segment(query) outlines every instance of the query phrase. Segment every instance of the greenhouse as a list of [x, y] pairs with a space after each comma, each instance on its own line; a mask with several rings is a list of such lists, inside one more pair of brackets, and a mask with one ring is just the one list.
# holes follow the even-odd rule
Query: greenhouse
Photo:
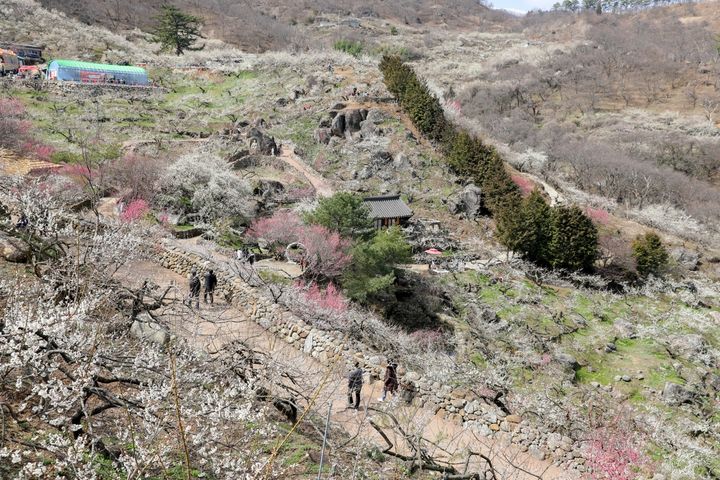
[[49, 64], [46, 77], [50, 80], [66, 81], [84, 83], [96, 83], [130, 85], [149, 85], [148, 76], [146, 70], [140, 67], [132, 66], [103, 64], [66, 60], [54, 60]]

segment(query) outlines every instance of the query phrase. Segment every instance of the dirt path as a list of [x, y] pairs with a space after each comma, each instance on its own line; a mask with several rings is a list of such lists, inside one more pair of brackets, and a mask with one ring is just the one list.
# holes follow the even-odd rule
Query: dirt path
[[[539, 461], [514, 446], [478, 436], [468, 429], [434, 414], [434, 410], [405, 404], [396, 399], [382, 403], [378, 402], [383, 382], [366, 379], [362, 392], [362, 408], [358, 411], [347, 408], [346, 369], [344, 361], [320, 363], [317, 359], [293, 347], [250, 319], [252, 305], [233, 307], [218, 299], [214, 306], [201, 303], [200, 311], [194, 311], [192, 316], [172, 314], [165, 317], [175, 334], [181, 336], [212, 353], [233, 340], [242, 340], [250, 346], [267, 354], [277, 372], [287, 372], [297, 380], [296, 388], [307, 398], [312, 399], [310, 410], [319, 417], [325, 417], [332, 402], [331, 422], [334, 427], [341, 429], [349, 436], [373, 443], [385, 449], [385, 442], [370, 424], [370, 420], [380, 425], [388, 425], [389, 418], [366, 407], [385, 408], [394, 414], [409, 433], [420, 433], [437, 444], [433, 453], [442, 458], [451, 458], [455, 461], [464, 462], [466, 450], [482, 453], [492, 458], [500, 479], [528, 479], [532, 478], [555, 479], [575, 478], [546, 461]], [[128, 283], [138, 285], [147, 277], [162, 286], [174, 285], [173, 295], [179, 300], [184, 295], [186, 279], [149, 261], [136, 261], [120, 273]], [[392, 433], [388, 438], [403, 452], [403, 439]], [[220, 263], [224, 263], [201, 244], [194, 249], [202, 249]], [[331, 438], [331, 446], [337, 447], [342, 438]], [[533, 474], [529, 475], [511, 466], [510, 462]], [[473, 460], [471, 467], [480, 465]]]
[[318, 196], [323, 197], [329, 197], [333, 195], [333, 190], [329, 183], [323, 177], [308, 166], [300, 157], [296, 155], [291, 147], [281, 144], [281, 151], [279, 158], [299, 172], [307, 179], [314, 188]]

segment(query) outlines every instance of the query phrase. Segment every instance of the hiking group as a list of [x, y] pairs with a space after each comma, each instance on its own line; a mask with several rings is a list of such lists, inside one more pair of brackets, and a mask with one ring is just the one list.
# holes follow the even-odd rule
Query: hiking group
[[[356, 362], [353, 369], [348, 376], [348, 407], [357, 410], [360, 405], [360, 397], [363, 384], [363, 371], [359, 362]], [[387, 397], [388, 392], [395, 396], [399, 387], [399, 383], [397, 373], [397, 363], [389, 359], [385, 372], [383, 383], [383, 392], [378, 401], [383, 402]]]
[[[199, 302], [201, 286], [201, 282], [196, 270], [192, 268], [189, 279], [189, 294], [187, 304], [191, 309], [194, 301], [195, 304], [195, 308], [199, 310]], [[203, 280], [204, 294], [204, 303], [208, 303], [208, 297], [210, 301], [209, 304], [214, 304], [214, 291], [217, 285], [217, 277], [212, 269], [205, 273]]]

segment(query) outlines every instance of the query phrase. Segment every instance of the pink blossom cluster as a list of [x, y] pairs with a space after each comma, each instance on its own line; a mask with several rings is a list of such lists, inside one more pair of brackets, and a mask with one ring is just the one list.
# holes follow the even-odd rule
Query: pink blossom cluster
[[328, 284], [324, 291], [320, 287], [317, 283], [313, 282], [308, 289], [301, 284], [297, 285], [304, 289], [303, 294], [304, 299], [309, 302], [317, 308], [328, 310], [338, 313], [345, 313], [348, 308], [348, 300], [343, 296], [341, 291], [332, 282]]
[[586, 208], [586, 213], [594, 223], [602, 225], [607, 225], [610, 221], [610, 214], [606, 210], [593, 208], [591, 207]]
[[120, 214], [121, 220], [125, 222], [132, 222], [137, 220], [141, 218], [148, 213], [150, 209], [148, 204], [145, 200], [141, 199], [136, 199], [131, 201]]
[[589, 453], [588, 464], [593, 470], [591, 477], [594, 480], [632, 480], [636, 477], [637, 469], [647, 462], [644, 455], [636, 449], [627, 433], [617, 428], [607, 428], [603, 427], [595, 430], [592, 435], [589, 444]]
[[335, 278], [340, 276], [351, 260], [349, 252], [351, 244], [337, 233], [319, 225], [304, 225], [299, 217], [293, 212], [286, 210], [277, 210], [273, 216], [256, 220], [251, 226], [247, 233], [249, 238], [257, 240], [262, 239], [269, 243], [276, 254], [281, 254], [289, 244], [299, 243], [304, 247], [301, 262], [305, 270], [310, 274], [327, 278]]
[[534, 190], [536, 186], [534, 182], [527, 178], [520, 175], [511, 175], [512, 180], [519, 188], [524, 196], [528, 195]]

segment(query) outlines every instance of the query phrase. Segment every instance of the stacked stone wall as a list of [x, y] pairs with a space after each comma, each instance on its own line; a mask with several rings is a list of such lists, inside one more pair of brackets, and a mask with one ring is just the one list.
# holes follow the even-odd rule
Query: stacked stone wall
[[[384, 373], [384, 357], [361, 343], [339, 333], [319, 329], [309, 324], [283, 306], [276, 304], [260, 290], [249, 285], [235, 274], [220, 269], [217, 265], [197, 254], [185, 251], [171, 245], [164, 245], [156, 251], [155, 260], [164, 267], [186, 277], [194, 268], [201, 275], [208, 269], [213, 268], [218, 278], [216, 297], [228, 299], [232, 305], [244, 311], [251, 320], [262, 326], [287, 343], [324, 363], [343, 361], [349, 369], [357, 360], [372, 379], [380, 379]], [[403, 398], [419, 406], [434, 410], [437, 414], [466, 428], [471, 428], [481, 436], [494, 439], [502, 445], [515, 445], [540, 460], [548, 459], [559, 465], [576, 469], [582, 472], [586, 471], [585, 458], [581, 455], [579, 445], [569, 437], [554, 432], [542, 431], [518, 415], [508, 415], [495, 405], [469, 391], [432, 381], [415, 372], [401, 372], [400, 380]]]

